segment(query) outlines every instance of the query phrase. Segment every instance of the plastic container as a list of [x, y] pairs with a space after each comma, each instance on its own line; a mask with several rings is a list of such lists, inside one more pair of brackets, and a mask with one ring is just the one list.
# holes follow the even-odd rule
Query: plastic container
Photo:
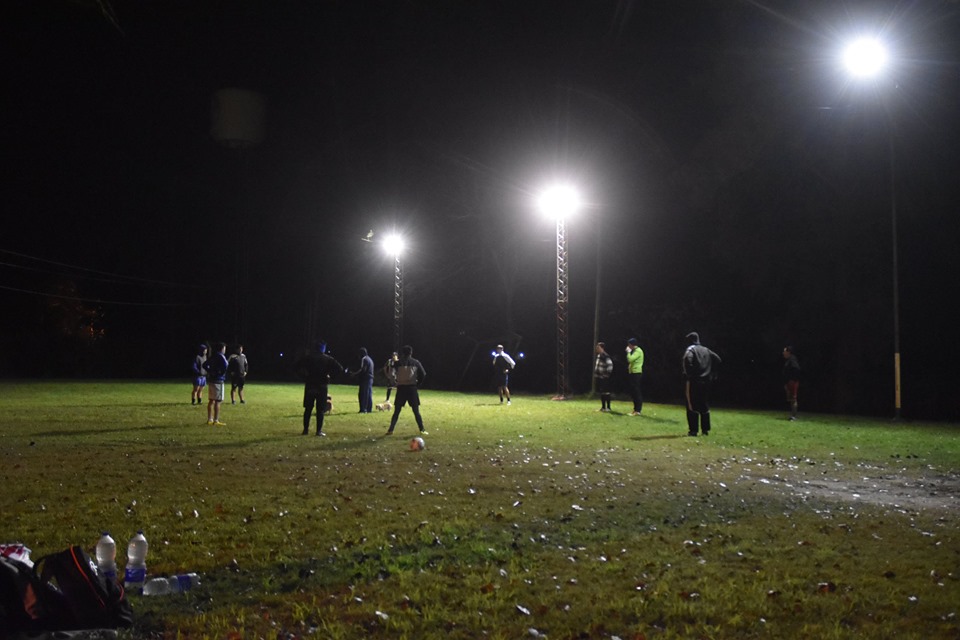
[[104, 531], [95, 548], [95, 554], [98, 567], [100, 571], [108, 580], [115, 581], [117, 577], [116, 552], [116, 544], [114, 539], [110, 536], [109, 532]]
[[194, 573], [182, 574], [169, 577], [155, 577], [145, 583], [143, 590], [143, 595], [148, 596], [152, 596], [167, 595], [173, 593], [179, 593], [187, 591], [200, 584], [200, 580], [198, 574]]
[[178, 593], [188, 591], [200, 585], [200, 579], [198, 573], [188, 573], [186, 574], [179, 574], [169, 578], [171, 592]]
[[124, 585], [125, 590], [132, 593], [141, 593], [143, 589], [146, 578], [146, 558], [148, 547], [147, 541], [141, 529], [129, 542], [127, 554], [128, 558], [125, 574]]

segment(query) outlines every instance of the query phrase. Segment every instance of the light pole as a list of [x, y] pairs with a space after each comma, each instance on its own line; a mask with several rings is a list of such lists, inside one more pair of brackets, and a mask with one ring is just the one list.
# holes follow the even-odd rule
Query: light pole
[[401, 257], [404, 247], [403, 237], [395, 233], [386, 236], [383, 242], [384, 251], [394, 258], [394, 330], [393, 351], [399, 353], [402, 341], [403, 309], [403, 277]]
[[557, 273], [556, 298], [557, 348], [557, 392], [553, 400], [565, 400], [570, 392], [567, 373], [569, 358], [568, 341], [569, 337], [568, 322], [568, 274], [565, 220], [580, 208], [580, 198], [576, 190], [566, 185], [555, 185], [543, 191], [538, 200], [538, 208], [544, 214], [556, 220]]
[[[899, 280], [897, 222], [895, 142], [893, 115], [888, 107], [887, 112], [887, 123], [889, 147], [890, 210], [891, 218], [892, 244], [893, 324], [895, 419], [899, 419], [901, 415], [900, 332], [899, 299]], [[860, 38], [848, 45], [843, 54], [843, 62], [850, 75], [861, 81], [876, 78], [886, 67], [889, 61], [888, 53], [881, 42], [873, 38]]]

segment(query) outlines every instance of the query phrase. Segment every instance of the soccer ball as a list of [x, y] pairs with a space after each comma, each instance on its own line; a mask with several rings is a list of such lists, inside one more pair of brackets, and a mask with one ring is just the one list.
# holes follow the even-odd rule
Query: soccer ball
[[409, 442], [409, 447], [411, 451], [422, 451], [425, 447], [425, 443], [422, 437], [415, 437]]

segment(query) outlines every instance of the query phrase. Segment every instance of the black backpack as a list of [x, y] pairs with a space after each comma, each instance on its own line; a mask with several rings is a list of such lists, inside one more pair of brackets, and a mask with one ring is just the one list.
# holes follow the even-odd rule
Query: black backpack
[[[133, 612], [122, 587], [114, 581], [105, 578], [89, 555], [80, 546], [73, 546], [66, 550], [40, 558], [35, 564], [34, 573], [39, 575], [39, 581], [47, 593], [54, 584], [65, 602], [69, 620], [64, 628], [75, 629], [130, 628], [133, 623]], [[54, 606], [47, 606], [48, 612]]]
[[32, 567], [18, 560], [0, 556], [0, 640], [5, 639], [19, 633], [36, 633], [45, 631], [69, 628], [72, 618], [66, 599], [60, 591], [48, 583], [43, 583]]

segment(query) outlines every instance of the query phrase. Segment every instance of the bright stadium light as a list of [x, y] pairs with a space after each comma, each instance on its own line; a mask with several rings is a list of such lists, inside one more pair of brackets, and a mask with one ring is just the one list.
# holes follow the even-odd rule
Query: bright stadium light
[[382, 245], [385, 251], [389, 256], [399, 258], [403, 251], [405, 244], [403, 238], [398, 234], [394, 233], [386, 236], [383, 241]]
[[844, 51], [843, 56], [844, 64], [850, 74], [856, 77], [869, 78], [877, 76], [887, 65], [889, 58], [887, 50], [881, 42], [874, 38], [864, 37], [856, 40], [849, 44]]
[[543, 214], [558, 220], [564, 220], [578, 211], [582, 205], [577, 189], [567, 185], [554, 185], [541, 193], [537, 201], [538, 208]]

